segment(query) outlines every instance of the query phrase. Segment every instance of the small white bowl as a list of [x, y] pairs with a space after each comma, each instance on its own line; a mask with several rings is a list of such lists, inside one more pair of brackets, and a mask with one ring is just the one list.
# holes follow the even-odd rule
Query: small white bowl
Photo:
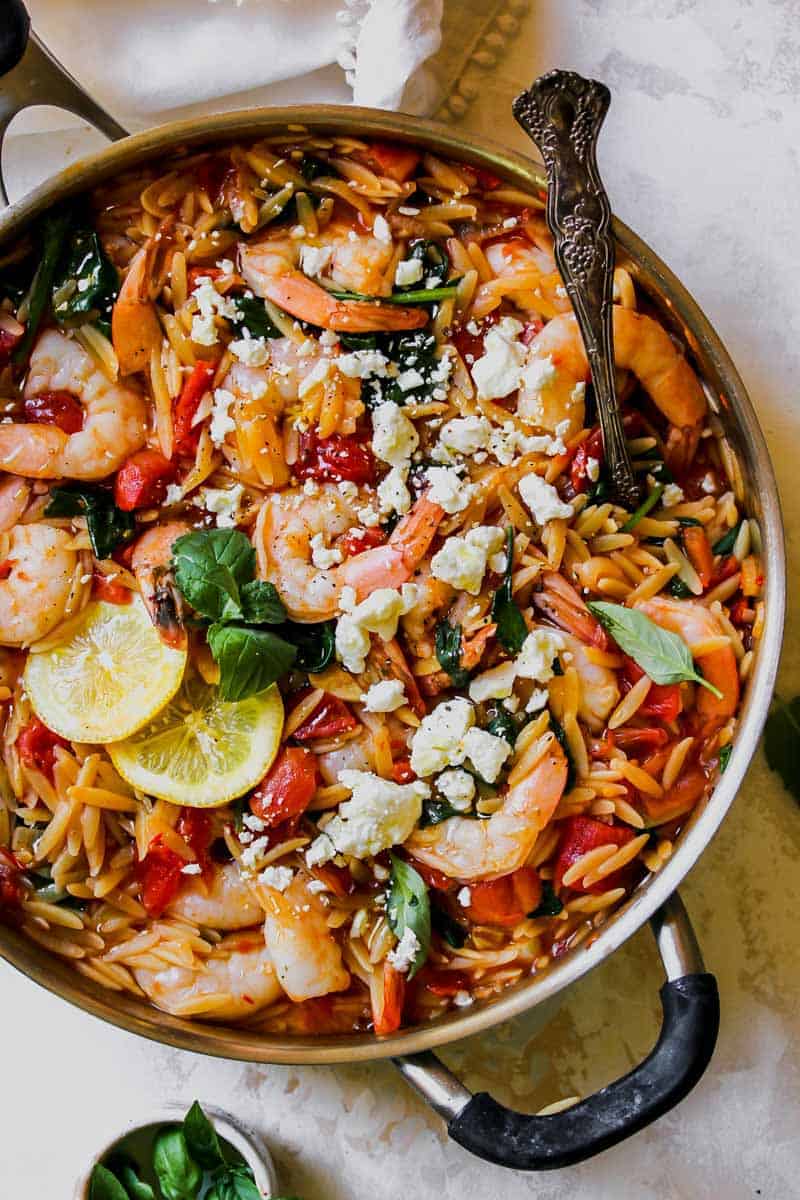
[[[202, 1104], [203, 1110], [212, 1122], [219, 1135], [226, 1140], [241, 1154], [253, 1171], [256, 1184], [265, 1198], [275, 1196], [277, 1188], [277, 1177], [273, 1161], [266, 1145], [257, 1131], [241, 1122], [231, 1114], [210, 1105]], [[101, 1147], [77, 1182], [73, 1195], [73, 1200], [88, 1200], [91, 1174], [95, 1165], [106, 1157], [120, 1141], [135, 1131], [153, 1125], [180, 1124], [186, 1113], [186, 1106], [171, 1104], [147, 1112], [131, 1120]]]

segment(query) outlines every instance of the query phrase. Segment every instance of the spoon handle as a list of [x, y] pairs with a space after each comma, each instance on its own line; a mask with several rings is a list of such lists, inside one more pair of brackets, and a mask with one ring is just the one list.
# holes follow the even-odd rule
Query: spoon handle
[[513, 104], [514, 117], [539, 148], [548, 175], [547, 222], [554, 239], [555, 260], [575, 312], [589, 362], [601, 426], [607, 468], [615, 496], [627, 507], [637, 506], [639, 493], [626, 445], [615, 385], [612, 313], [614, 254], [610, 206], [597, 166], [595, 146], [611, 99], [607, 86], [569, 71], [554, 70], [538, 78]]

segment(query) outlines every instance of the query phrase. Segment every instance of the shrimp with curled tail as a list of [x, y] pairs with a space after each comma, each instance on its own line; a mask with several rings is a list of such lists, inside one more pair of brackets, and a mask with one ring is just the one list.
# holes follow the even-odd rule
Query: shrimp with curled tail
[[212, 864], [209, 870], [200, 875], [184, 877], [180, 891], [167, 908], [168, 915], [181, 918], [194, 924], [219, 931], [231, 931], [249, 928], [259, 923], [262, 917], [263, 910], [251, 886], [241, 873], [238, 863], [232, 861], [222, 864]]
[[183, 609], [182, 598], [175, 584], [170, 566], [172, 557], [172, 547], [177, 538], [189, 531], [188, 527], [180, 522], [171, 522], [152, 527], [138, 539], [131, 557], [131, 565], [136, 578], [146, 607], [153, 623], [164, 643], [175, 649], [186, 649], [187, 637], [182, 617]]
[[324, 905], [318, 894], [309, 890], [307, 877], [299, 872], [283, 892], [262, 883], [261, 887], [267, 913], [264, 926], [264, 939], [280, 985], [292, 1001], [300, 1001], [344, 990], [350, 985], [350, 975], [343, 965], [341, 949], [327, 924]]
[[301, 622], [316, 622], [332, 618], [337, 614], [342, 587], [353, 587], [359, 601], [377, 588], [398, 588], [409, 580], [431, 544], [444, 513], [440, 506], [422, 496], [399, 523], [385, 544], [365, 550], [341, 563], [325, 568], [315, 567], [312, 560], [313, 540], [319, 537], [332, 540], [346, 533], [358, 520], [354, 505], [343, 496], [335, 485], [322, 486], [317, 496], [307, 497], [299, 489], [272, 495], [262, 507], [256, 524], [254, 538], [260, 575], [274, 584], [292, 619]]
[[32, 353], [24, 394], [27, 400], [48, 392], [65, 391], [79, 400], [83, 408], [83, 428], [69, 435], [56, 425], [31, 422], [0, 424], [0, 468], [12, 474], [41, 479], [69, 478], [88, 481], [102, 479], [113, 473], [134, 453], [144, 445], [146, 438], [147, 409], [143, 395], [133, 386], [110, 382], [79, 343], [55, 330], [47, 330], [39, 339]]
[[72, 536], [68, 531], [43, 524], [32, 523], [13, 527], [11, 531], [4, 566], [7, 573], [0, 581], [0, 644], [7, 646], [22, 646], [35, 642], [49, 634], [64, 617], [78, 560], [78, 552], [71, 548]]
[[[662, 326], [646, 314], [614, 304], [613, 309], [613, 327], [615, 359], [618, 368], [630, 370], [658, 408], [672, 425], [681, 428], [698, 426], [706, 414], [707, 404], [701, 385], [693, 369]], [[582, 384], [589, 382], [590, 372], [580, 332], [574, 314], [564, 312], [549, 321], [531, 343], [531, 360], [551, 360], [556, 375], [543, 383], [538, 376], [532, 385], [524, 384], [519, 393], [517, 416], [543, 428], [554, 429], [560, 420], [570, 420], [568, 436], [572, 436], [583, 426], [585, 414]]]
[[415, 830], [404, 845], [416, 860], [450, 877], [467, 881], [497, 879], [514, 871], [525, 864], [540, 833], [553, 817], [566, 786], [568, 767], [566, 758], [554, 734], [549, 731], [525, 747], [512, 767], [501, 807], [485, 821], [453, 816], [434, 826]]

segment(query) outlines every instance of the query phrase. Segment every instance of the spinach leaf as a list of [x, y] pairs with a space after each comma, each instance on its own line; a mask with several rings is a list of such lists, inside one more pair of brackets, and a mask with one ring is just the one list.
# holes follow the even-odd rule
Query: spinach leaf
[[765, 726], [764, 747], [767, 762], [771, 769], [779, 774], [786, 790], [792, 794], [796, 801], [800, 801], [800, 696], [795, 697], [787, 703], [776, 694]]
[[493, 710], [491, 718], [486, 726], [486, 731], [494, 736], [504, 738], [514, 748], [519, 730], [512, 714], [500, 706]]
[[431, 936], [431, 917], [427, 888], [421, 876], [411, 865], [391, 854], [391, 872], [387, 905], [387, 919], [392, 930], [400, 941], [408, 928], [415, 935], [418, 945], [413, 962], [406, 977], [411, 980], [426, 961], [429, 952]]
[[542, 892], [540, 902], [536, 909], [527, 915], [532, 918], [539, 917], [548, 917], [557, 915], [562, 911], [564, 906], [560, 899], [556, 896], [551, 882], [545, 879], [542, 883]]
[[420, 828], [425, 828], [442, 822], [454, 816], [464, 816], [465, 814], [458, 811], [445, 799], [428, 798], [423, 800], [421, 816], [418, 823]]
[[375, 334], [354, 334], [340, 333], [339, 336], [340, 345], [344, 348], [351, 351], [367, 349], [376, 349], [378, 346], [378, 336]]
[[462, 643], [462, 627], [458, 625], [451, 625], [446, 618], [435, 627], [435, 653], [441, 667], [449, 675], [454, 687], [465, 687], [469, 680], [469, 672], [461, 667]]
[[461, 949], [467, 940], [468, 928], [455, 920], [442, 908], [435, 903], [431, 903], [431, 922], [433, 930], [454, 949]]
[[293, 665], [296, 655], [295, 647], [271, 632], [235, 623], [227, 624], [215, 623], [208, 630], [208, 642], [214, 658], [220, 668], [219, 692], [225, 701], [238, 701], [265, 689], [282, 676]]
[[512, 586], [514, 547], [514, 537], [513, 526], [508, 526], [506, 533], [507, 542], [506, 553], [506, 566], [502, 586], [495, 592], [492, 602], [492, 619], [497, 623], [497, 637], [504, 649], [511, 654], [518, 654], [527, 636], [528, 630], [521, 612], [513, 599]]
[[286, 610], [273, 584], [260, 580], [251, 580], [240, 589], [240, 596], [242, 609], [245, 621], [253, 624], [279, 624], [286, 619]]
[[[411, 243], [407, 257], [412, 260], [417, 260], [422, 263], [424, 284], [427, 289], [440, 286], [445, 284], [450, 268], [450, 259], [445, 250], [432, 240], [420, 239]], [[416, 288], [415, 283], [397, 289], [399, 296], [406, 296]]]
[[52, 282], [51, 300], [53, 315], [61, 326], [73, 326], [100, 318], [108, 321], [119, 289], [117, 270], [102, 250], [97, 233], [87, 226], [73, 230], [66, 251], [66, 259]]
[[335, 290], [331, 290], [330, 294], [336, 298], [344, 301], [367, 302], [373, 304], [395, 304], [406, 305], [438, 303], [443, 300], [453, 298], [456, 294], [460, 278], [445, 285], [432, 288], [413, 289], [405, 292], [396, 292], [388, 296], [372, 296], [355, 292]]
[[211, 1189], [206, 1195], [206, 1200], [262, 1200], [262, 1194], [255, 1182], [249, 1167], [243, 1166], [227, 1167], [216, 1175]]
[[120, 510], [114, 502], [113, 492], [100, 486], [85, 484], [70, 484], [52, 487], [44, 515], [58, 517], [85, 516], [93, 551], [98, 560], [108, 558], [119, 544], [130, 540], [134, 534], [136, 526], [133, 514]]
[[726, 770], [733, 748], [733, 743], [728, 743], [719, 750], [719, 768], [721, 774]]
[[224, 1164], [224, 1158], [215, 1128], [202, 1109], [199, 1102], [195, 1100], [183, 1120], [183, 1132], [188, 1151], [199, 1165], [207, 1170], [212, 1170]]
[[42, 221], [42, 255], [27, 294], [28, 312], [25, 334], [14, 351], [13, 360], [16, 364], [25, 362], [31, 349], [49, 300], [52, 283], [61, 257], [65, 240], [74, 216], [70, 209], [63, 209], [57, 212], [48, 213]]
[[313, 674], [320, 673], [333, 661], [335, 653], [335, 621], [327, 621], [322, 623], [305, 625], [288, 622], [280, 629], [281, 634], [296, 647], [295, 667], [303, 671]]
[[609, 602], [597, 601], [588, 603], [588, 608], [625, 653], [657, 684], [667, 684], [689, 681], [699, 683], [721, 699], [723, 694], [695, 670], [691, 654], [686, 642], [678, 635], [661, 628], [640, 611]]
[[193, 608], [213, 621], [243, 618], [243, 612], [239, 588], [252, 581], [255, 569], [255, 552], [248, 538], [241, 531], [234, 529], [217, 529], [192, 532], [177, 539], [172, 548], [172, 563], [178, 588]]
[[575, 783], [576, 775], [576, 771], [575, 766], [564, 729], [561, 725], [554, 717], [551, 712], [549, 718], [550, 727], [563, 751], [568, 765], [567, 777], [564, 792], [569, 792]]
[[123, 1186], [113, 1173], [103, 1164], [97, 1163], [91, 1173], [89, 1189], [89, 1200], [129, 1200], [128, 1194]]
[[656, 487], [650, 492], [646, 498], [622, 526], [621, 530], [625, 533], [632, 531], [639, 523], [642, 519], [658, 502], [665, 488], [666, 483], [657, 483]]
[[189, 1154], [182, 1128], [168, 1128], [158, 1134], [154, 1146], [153, 1167], [165, 1200], [196, 1200], [202, 1180], [202, 1171]]
[[270, 319], [263, 300], [239, 294], [230, 298], [238, 311], [234, 321], [237, 332], [246, 330], [252, 338], [274, 339], [283, 336]]
[[432, 335], [421, 330], [411, 333], [393, 335], [384, 339], [383, 352], [387, 359], [396, 364], [400, 375], [412, 370], [418, 373], [421, 381], [406, 390], [400, 388], [397, 377], [367, 379], [362, 383], [361, 400], [369, 408], [385, 402], [391, 402], [401, 405], [408, 403], [420, 403], [433, 398], [433, 394], [444, 381], [446, 370], [437, 356], [436, 338]]
[[741, 525], [741, 521], [715, 542], [712, 548], [713, 555], [726, 555], [731, 553], [735, 544]]
[[685, 599], [692, 596], [691, 589], [685, 584], [683, 580], [675, 575], [669, 582], [667, 590], [674, 598]]

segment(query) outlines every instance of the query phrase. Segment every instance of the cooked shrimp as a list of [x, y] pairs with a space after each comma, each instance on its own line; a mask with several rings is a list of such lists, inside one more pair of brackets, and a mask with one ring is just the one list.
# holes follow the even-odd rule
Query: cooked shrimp
[[51, 391], [65, 391], [79, 398], [84, 410], [83, 429], [70, 435], [55, 425], [36, 423], [18, 423], [0, 424], [0, 468], [13, 474], [42, 479], [68, 477], [78, 480], [102, 479], [116, 471], [128, 457], [143, 446], [146, 438], [146, 406], [142, 394], [131, 386], [110, 382], [79, 343], [55, 330], [48, 330], [39, 339], [32, 353], [24, 394], [27, 399]]
[[581, 697], [577, 714], [591, 730], [598, 731], [602, 729], [608, 717], [615, 707], [620, 697], [616, 673], [610, 668], [594, 662], [588, 657], [586, 647], [581, 640], [568, 633], [561, 633], [569, 659], [569, 665], [575, 668], [580, 682]]
[[340, 536], [357, 523], [357, 515], [353, 504], [344, 497], [335, 485], [324, 485], [317, 496], [308, 497], [298, 490], [272, 495], [262, 507], [256, 526], [255, 537], [260, 576], [274, 583], [292, 620], [315, 622], [335, 617], [342, 587], [347, 585], [355, 589], [359, 600], [378, 587], [397, 588], [408, 581], [430, 545], [443, 514], [441, 507], [421, 497], [394, 530], [386, 544], [363, 551], [341, 564], [324, 569], [315, 568], [312, 561], [312, 538], [321, 534], [330, 541]]
[[607, 638], [602, 628], [591, 613], [578, 593], [566, 579], [556, 572], [546, 571], [541, 575], [541, 589], [533, 593], [532, 598], [535, 606], [560, 628], [572, 634], [583, 643], [605, 649], [607, 645]]
[[707, 730], [717, 728], [731, 717], [737, 711], [740, 689], [739, 675], [735, 655], [730, 644], [704, 651], [704, 645], [725, 636], [725, 632], [715, 615], [700, 603], [685, 600], [679, 601], [659, 596], [639, 603], [635, 606], [658, 625], [682, 637], [697, 661], [704, 678], [722, 693], [721, 699], [705, 688], [697, 687], [695, 694], [695, 710], [702, 727]]
[[112, 310], [112, 342], [118, 359], [120, 372], [124, 375], [148, 368], [153, 350], [160, 351], [164, 339], [153, 300], [160, 287], [160, 279], [165, 272], [165, 259], [172, 249], [171, 239], [163, 228], [135, 254], [129, 265], [121, 288]]
[[30, 495], [30, 485], [18, 476], [10, 475], [0, 483], [0, 531], [4, 532], [12, 529], [21, 518], [27, 506]]
[[327, 924], [324, 905], [317, 894], [309, 890], [307, 878], [298, 872], [284, 892], [262, 884], [267, 911], [264, 927], [264, 939], [280, 984], [291, 1000], [299, 1001], [344, 990], [350, 985], [350, 975], [343, 966], [341, 950]]
[[331, 785], [338, 783], [340, 772], [346, 770], [375, 771], [375, 752], [372, 737], [364, 728], [357, 736], [349, 739], [336, 749], [317, 755], [317, 762], [324, 784]]
[[249, 933], [232, 934], [220, 941], [206, 958], [198, 959], [195, 966], [190, 967], [165, 964], [160, 968], [133, 967], [135, 980], [153, 1003], [162, 1010], [177, 1016], [222, 1020], [234, 1020], [246, 1017], [274, 1002], [282, 994], [262, 933], [259, 929]]
[[412, 609], [401, 618], [401, 625], [409, 650], [415, 658], [430, 658], [434, 652], [434, 640], [435, 626], [455, 595], [455, 589], [449, 584], [433, 576], [429, 563], [425, 563], [414, 576], [414, 582], [417, 588], [417, 599]]
[[[691, 366], [662, 326], [650, 316], [614, 304], [613, 317], [615, 359], [618, 367], [630, 370], [658, 408], [674, 426], [691, 427], [700, 423], [706, 412], [706, 400], [701, 386]], [[582, 389], [576, 385], [589, 381], [590, 373], [581, 337], [574, 314], [564, 313], [550, 320], [531, 343], [532, 357], [550, 360], [556, 369], [555, 378], [538, 387], [520, 390], [517, 412], [519, 416], [545, 428], [555, 428], [553, 422], [556, 416], [570, 420], [570, 434], [584, 424], [584, 405]]]
[[525, 749], [511, 770], [510, 783], [500, 808], [486, 820], [452, 817], [434, 826], [415, 830], [405, 844], [414, 858], [452, 878], [465, 880], [494, 879], [510, 873], [525, 864], [539, 834], [552, 818], [565, 788], [568, 770], [567, 760], [553, 733], [547, 732]]
[[519, 279], [531, 276], [530, 290], [537, 289], [531, 299], [532, 303], [526, 302], [526, 293], [515, 293], [513, 299], [518, 307], [536, 309], [535, 299], [542, 298], [558, 313], [571, 311], [571, 304], [556, 267], [551, 244], [538, 245], [520, 237], [514, 237], [506, 241], [493, 243], [485, 251], [487, 259], [497, 277]]
[[0, 645], [15, 646], [30, 644], [44, 637], [63, 619], [78, 559], [78, 552], [68, 547], [72, 539], [68, 531], [41, 524], [16, 525], [11, 532], [8, 549], [3, 566], [8, 573], [0, 582]]
[[230, 931], [248, 928], [259, 923], [264, 912], [250, 885], [242, 875], [236, 861], [223, 864], [212, 864], [210, 870], [202, 875], [186, 876], [178, 894], [168, 907], [168, 915], [179, 917], [194, 924], [215, 930]]
[[[415, 308], [371, 302], [338, 300], [299, 269], [300, 242], [281, 236], [274, 236], [240, 247], [240, 269], [243, 277], [256, 294], [271, 301], [295, 317], [326, 329], [345, 332], [364, 332], [421, 328], [427, 321], [429, 313]], [[353, 262], [345, 259], [341, 246], [336, 248], [340, 258], [340, 270], [345, 276], [352, 272]]]
[[173, 542], [188, 531], [188, 527], [180, 522], [170, 522], [163, 525], [153, 526], [139, 538], [133, 551], [131, 565], [153, 624], [166, 644], [177, 649], [185, 648], [187, 639], [182, 617], [183, 608], [181, 596], [174, 584], [170, 567]]

